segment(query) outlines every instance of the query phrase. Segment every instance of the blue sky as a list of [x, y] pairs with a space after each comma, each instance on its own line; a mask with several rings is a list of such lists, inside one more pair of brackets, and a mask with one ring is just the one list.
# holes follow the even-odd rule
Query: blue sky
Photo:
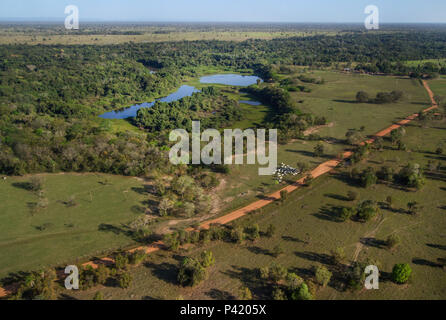
[[366, 6], [372, 4], [378, 6], [380, 10], [381, 23], [397, 22], [402, 23], [429, 22], [441, 22], [446, 23], [446, 0], [302, 0], [0, 0], [0, 20], [15, 18], [22, 18], [41, 19], [52, 18], [64, 19], [64, 9], [66, 5], [73, 4], [79, 7], [81, 24], [85, 20], [120, 21], [180, 21], [271, 22], [363, 22], [365, 18], [364, 10]]

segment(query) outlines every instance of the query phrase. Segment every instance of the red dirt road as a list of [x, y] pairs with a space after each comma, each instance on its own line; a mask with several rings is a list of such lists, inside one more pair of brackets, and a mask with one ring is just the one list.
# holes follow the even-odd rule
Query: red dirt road
[[[280, 198], [280, 192], [284, 190], [290, 193], [303, 186], [305, 178], [302, 178], [291, 185], [290, 185], [274, 193], [269, 195], [264, 199], [257, 201], [218, 218], [202, 223], [198, 228], [207, 229], [213, 224], [226, 224], [242, 217], [255, 210], [262, 208]], [[349, 151], [343, 154], [343, 159], [332, 159], [321, 164], [310, 172], [312, 177], [316, 178], [332, 171], [345, 159], [351, 157], [353, 153]], [[398, 128], [412, 121], [418, 117], [418, 114], [414, 114], [409, 116], [405, 119], [375, 134], [375, 137], [363, 142], [363, 144], [372, 144], [376, 139], [376, 137], [383, 137], [389, 134], [393, 130]], [[129, 250], [130, 253], [138, 250], [142, 250], [148, 254], [160, 250], [165, 245], [160, 241], [148, 246], [143, 246]], [[91, 261], [84, 264], [82, 266], [89, 265], [96, 269], [100, 263], [108, 265], [115, 263], [113, 259], [109, 257], [106, 257], [99, 260]], [[438, 107], [437, 103], [434, 98], [434, 95], [427, 82], [423, 80], [423, 84], [430, 97], [432, 104], [432, 106], [424, 110], [424, 112], [430, 111]], [[4, 288], [0, 287], [0, 298], [8, 295], [15, 291], [15, 286], [13, 285]]]

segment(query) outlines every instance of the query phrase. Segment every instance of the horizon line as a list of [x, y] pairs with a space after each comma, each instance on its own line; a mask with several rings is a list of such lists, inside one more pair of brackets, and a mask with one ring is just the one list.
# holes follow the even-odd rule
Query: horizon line
[[[136, 20], [114, 19], [88, 19], [83, 19], [84, 22], [93, 23], [114, 23], [118, 22], [123, 23], [190, 23], [200, 23], [219, 24], [224, 23], [233, 24], [237, 23], [254, 24], [324, 24], [363, 24], [363, 21], [336, 22], [332, 21], [325, 22], [319, 21], [241, 21], [226, 21], [196, 20], [198, 21], [190, 20]], [[0, 17], [0, 22], [26, 22], [30, 23], [34, 22], [36, 23], [49, 22], [53, 23], [58, 22], [63, 22], [66, 17], [60, 18], [22, 18], [18, 17], [10, 18]], [[380, 25], [399, 24], [446, 24], [446, 22], [381, 22]]]

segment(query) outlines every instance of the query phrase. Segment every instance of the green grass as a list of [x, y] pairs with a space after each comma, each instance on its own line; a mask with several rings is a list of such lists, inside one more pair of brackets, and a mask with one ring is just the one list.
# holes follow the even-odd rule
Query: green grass
[[[304, 84], [312, 89], [312, 93], [292, 93], [292, 97], [302, 111], [312, 113], [316, 116], [325, 116], [332, 125], [320, 129], [317, 133], [323, 137], [339, 139], [344, 139], [346, 131], [353, 128], [359, 129], [363, 125], [365, 135], [373, 134], [387, 127], [394, 122], [425, 108], [429, 105], [429, 98], [424, 88], [418, 81], [404, 78], [341, 74], [337, 72], [323, 71], [313, 71], [309, 76], [325, 78], [325, 85]], [[258, 165], [239, 165], [231, 167], [231, 173], [226, 179], [227, 186], [219, 194], [224, 203], [223, 207], [225, 212], [242, 206], [257, 199], [258, 194], [271, 192], [280, 188], [270, 176], [258, 176]], [[278, 145], [278, 161], [293, 166], [302, 161], [309, 163], [310, 167], [315, 167], [327, 159], [334, 157], [347, 146], [341, 143], [333, 144], [323, 142], [326, 151], [324, 158], [315, 158], [312, 154], [317, 141], [296, 141], [286, 145]], [[356, 92], [364, 89], [372, 96], [381, 91], [403, 90], [405, 97], [400, 103], [383, 105], [369, 104], [359, 104], [355, 103]], [[251, 117], [256, 117], [265, 109], [261, 107], [258, 112], [253, 112]], [[248, 121], [241, 123], [247, 125]]]
[[[116, 249], [122, 246], [133, 244], [132, 240], [124, 234], [115, 234], [111, 232], [98, 231], [99, 225], [104, 224], [119, 226], [136, 218], [139, 214], [137, 209], [146, 198], [137, 191], [142, 187], [142, 182], [134, 178], [97, 174], [46, 174], [40, 176], [44, 178], [44, 195], [49, 201], [47, 209], [42, 209], [33, 215], [28, 205], [38, 202], [38, 195], [21, 187], [21, 183], [28, 182], [31, 177], [8, 177], [6, 181], [0, 181], [0, 257], [0, 278], [6, 276], [9, 272], [35, 270], [41, 267], [59, 265], [66, 262], [89, 257], [102, 252]], [[69, 207], [63, 203], [67, 201], [73, 196], [77, 205]], [[38, 229], [46, 225], [45, 231]]]
[[[327, 264], [326, 257], [335, 247], [344, 247], [349, 262], [353, 257], [359, 241], [366, 237], [384, 240], [392, 233], [396, 233], [403, 241], [394, 251], [365, 245], [360, 252], [359, 261], [370, 259], [376, 262], [382, 274], [390, 272], [395, 263], [409, 263], [413, 270], [413, 276], [408, 285], [397, 285], [382, 279], [379, 290], [353, 292], [336, 289], [332, 281], [327, 288], [319, 289], [317, 299], [446, 299], [445, 272], [440, 268], [428, 265], [446, 256], [444, 233], [446, 222], [444, 218], [446, 207], [446, 157], [432, 154], [438, 144], [445, 141], [446, 123], [435, 122], [428, 128], [408, 126], [405, 141], [409, 147], [409, 152], [392, 150], [389, 143], [384, 151], [372, 153], [359, 167], [388, 165], [398, 168], [409, 162], [417, 162], [424, 166], [430, 158], [443, 163], [443, 170], [435, 176], [430, 176], [425, 187], [418, 192], [406, 191], [393, 186], [379, 184], [367, 189], [361, 188], [340, 179], [338, 174], [318, 178], [311, 187], [298, 190], [281, 206], [271, 205], [261, 214], [244, 218], [239, 223], [246, 225], [256, 221], [264, 231], [270, 222], [278, 228], [271, 239], [265, 238], [240, 245], [216, 242], [175, 254], [162, 252], [151, 255], [145, 265], [132, 270], [134, 281], [128, 291], [107, 286], [73, 294], [75, 298], [90, 299], [97, 290], [101, 290], [107, 299], [174, 299], [180, 296], [186, 299], [220, 299], [236, 295], [241, 285], [248, 286], [256, 298], [270, 298], [271, 288], [261, 284], [257, 277], [257, 268], [276, 261], [305, 278], [311, 277], [311, 267], [320, 264]], [[352, 202], [342, 200], [349, 190], [360, 192], [360, 200], [384, 201], [389, 194], [394, 198], [395, 208], [404, 210], [408, 201], [417, 201], [425, 208], [415, 217], [402, 212], [395, 212], [382, 208], [378, 217], [367, 223], [351, 222], [336, 222], [329, 206], [352, 206]], [[179, 288], [176, 282], [177, 265], [183, 255], [197, 255], [204, 249], [213, 251], [217, 264], [211, 268], [208, 280], [194, 288]], [[269, 253], [279, 243], [286, 252], [278, 258], [273, 258]], [[340, 169], [340, 173], [350, 169]]]
[[[316, 72], [309, 74], [313, 77], [321, 77], [325, 79], [325, 85], [306, 85], [314, 91], [306, 94], [294, 93], [295, 99], [305, 101], [300, 104], [302, 110], [327, 117], [328, 121], [334, 123], [333, 127], [320, 129], [319, 135], [343, 139], [348, 129], [354, 128], [358, 129], [365, 125], [365, 134], [373, 134], [386, 127], [394, 121], [408, 116], [430, 105], [428, 96], [422, 85], [418, 81], [404, 78], [350, 74], [342, 74], [334, 72]], [[405, 97], [402, 101], [395, 104], [357, 104], [355, 100], [357, 92], [362, 90], [368, 92], [371, 97], [375, 97], [377, 92], [399, 90], [405, 92]]]

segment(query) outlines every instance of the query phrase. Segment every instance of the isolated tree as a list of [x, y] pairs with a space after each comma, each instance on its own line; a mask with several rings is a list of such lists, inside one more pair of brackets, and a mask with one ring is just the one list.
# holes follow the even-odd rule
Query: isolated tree
[[125, 289], [129, 288], [132, 282], [132, 277], [129, 272], [123, 272], [118, 275], [118, 283], [121, 288]]
[[215, 264], [215, 259], [212, 252], [210, 251], [203, 251], [201, 255], [201, 263], [204, 268], [207, 268]]
[[323, 155], [324, 153], [324, 146], [320, 143], [318, 143], [314, 148], [314, 155], [317, 157], [319, 157]]
[[288, 197], [288, 191], [286, 190], [281, 190], [280, 193], [280, 201], [283, 203]]
[[273, 248], [272, 253], [272, 255], [276, 258], [283, 254], [284, 252], [283, 248], [279, 245], [277, 245]]
[[409, 279], [412, 273], [412, 270], [409, 264], [405, 263], [401, 264], [396, 264], [393, 268], [391, 276], [393, 281], [398, 284], [402, 284], [406, 283]]
[[252, 300], [252, 295], [251, 291], [248, 287], [242, 286], [239, 290], [239, 294], [238, 296], [239, 300]]
[[206, 279], [207, 275], [206, 268], [202, 266], [200, 262], [193, 258], [187, 257], [181, 262], [177, 278], [180, 285], [185, 286], [194, 286]]
[[414, 201], [408, 203], [407, 206], [409, 213], [415, 215], [419, 213], [421, 209], [421, 207], [418, 202]]
[[333, 264], [342, 264], [344, 261], [346, 257], [346, 255], [343, 247], [337, 247], [336, 249], [331, 251], [332, 256], [332, 260]]
[[361, 177], [361, 185], [365, 188], [367, 188], [377, 183], [378, 178], [377, 177], [375, 171], [372, 167], [370, 167], [368, 168], [362, 172]]
[[386, 201], [386, 205], [387, 203], [388, 208], [392, 209], [393, 207], [393, 205], [394, 201], [392, 196], [387, 196]]
[[287, 297], [284, 291], [278, 288], [275, 288], [272, 294], [272, 299], [278, 301], [282, 301], [287, 300]]
[[291, 297], [293, 301], [294, 300], [312, 300], [313, 298], [310, 292], [309, 291], [307, 284], [303, 283], [300, 287], [300, 288], [293, 292]]
[[162, 198], [162, 199], [159, 204], [158, 208], [160, 216], [168, 216], [173, 208], [174, 206], [174, 204], [170, 199], [166, 198]]
[[318, 284], [324, 287], [330, 282], [332, 275], [332, 274], [327, 268], [323, 266], [320, 266], [316, 268], [315, 273], [315, 279]]
[[274, 234], [276, 229], [274, 225], [273, 224], [269, 224], [266, 231], [265, 235], [269, 238], [271, 238]]
[[356, 101], [359, 103], [365, 103], [369, 102], [370, 99], [368, 93], [363, 91], [359, 91], [356, 96]]
[[388, 249], [392, 249], [396, 247], [399, 243], [400, 245], [401, 240], [399, 236], [395, 234], [390, 234], [392, 235], [389, 235], [386, 241], [386, 245]]
[[358, 199], [359, 195], [357, 192], [351, 190], [347, 193], [347, 197], [349, 201], [354, 201]]

